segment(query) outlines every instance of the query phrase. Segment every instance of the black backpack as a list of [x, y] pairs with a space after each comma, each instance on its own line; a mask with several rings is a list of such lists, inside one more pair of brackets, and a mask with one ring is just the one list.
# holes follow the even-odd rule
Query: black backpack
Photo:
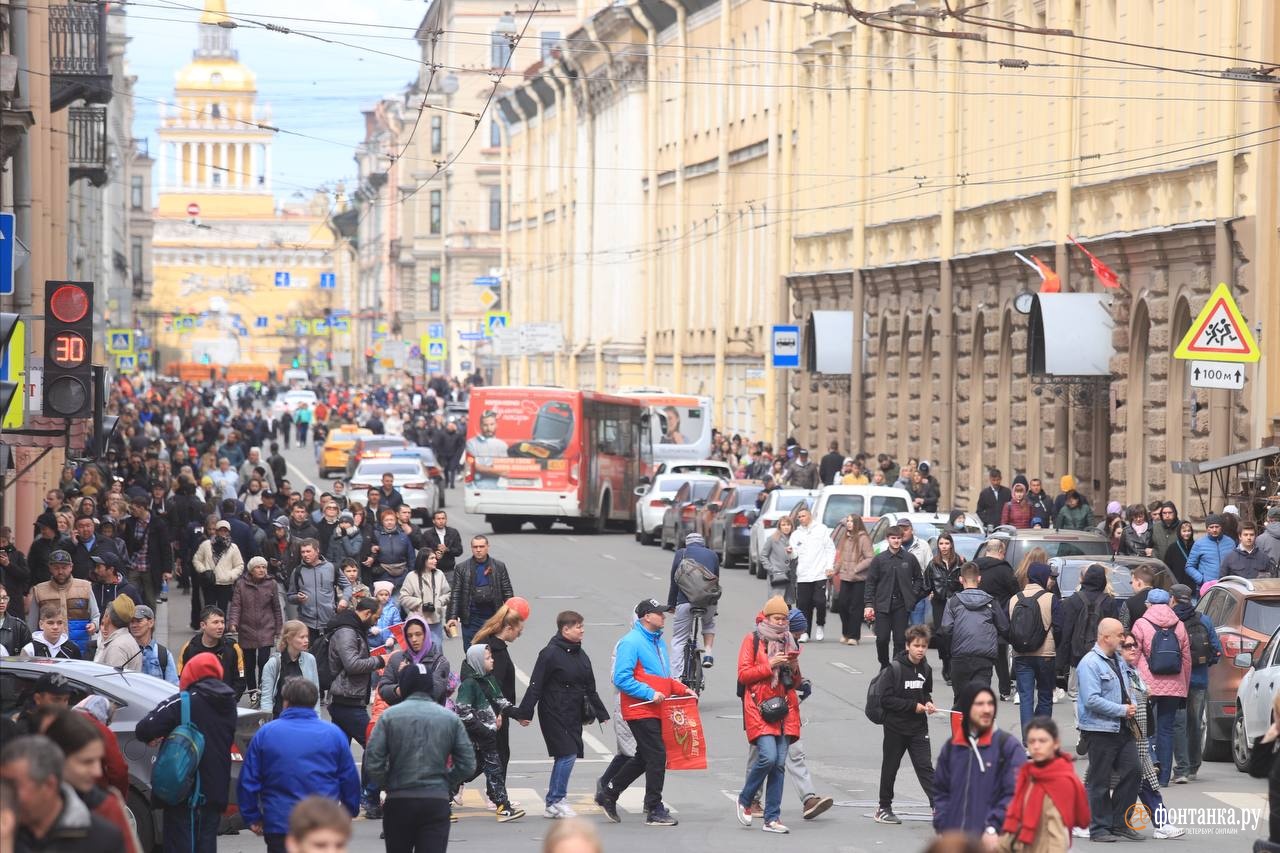
[[331, 686], [335, 676], [332, 670], [329, 659], [329, 651], [331, 638], [338, 628], [323, 630], [310, 650], [316, 661], [319, 686], [321, 691], [327, 691]]
[[1187, 633], [1189, 641], [1191, 662], [1192, 666], [1204, 666], [1212, 663], [1214, 652], [1208, 629], [1200, 617], [1200, 613], [1194, 613], [1182, 622]]
[[870, 722], [879, 725], [884, 723], [885, 715], [882, 699], [888, 679], [902, 678], [901, 667], [899, 661], [893, 661], [890, 666], [882, 669], [870, 682], [868, 686], [864, 713]]
[[1015, 653], [1024, 654], [1035, 652], [1045, 644], [1048, 633], [1038, 603], [1041, 597], [1048, 594], [1044, 589], [1029, 598], [1019, 591], [1010, 619], [1009, 628], [1009, 642]]
[[[1095, 600], [1087, 604], [1085, 613], [1083, 618], [1076, 621], [1073, 627], [1071, 639], [1071, 653], [1074, 661], [1078, 661], [1093, 648], [1096, 642], [1098, 624], [1103, 616], [1104, 606], [1107, 602], [1115, 601], [1112, 597], [1104, 592], [1099, 592]], [[1085, 595], [1082, 591], [1077, 595]]]

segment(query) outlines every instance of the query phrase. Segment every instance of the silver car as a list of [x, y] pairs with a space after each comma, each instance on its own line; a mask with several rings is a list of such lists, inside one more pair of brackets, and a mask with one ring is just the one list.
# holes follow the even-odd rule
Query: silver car
[[784, 488], [775, 490], [769, 493], [751, 528], [748, 556], [748, 569], [751, 575], [763, 577], [763, 571], [760, 565], [760, 554], [763, 549], [766, 538], [774, 533], [778, 519], [791, 514], [801, 502], [812, 508], [821, 490], [789, 489]]
[[651, 484], [636, 487], [634, 492], [637, 497], [636, 506], [636, 538], [641, 544], [652, 545], [656, 543], [662, 527], [664, 514], [681, 485], [694, 476], [680, 473], [658, 475]]
[[382, 476], [388, 473], [392, 475], [394, 485], [415, 517], [426, 523], [440, 506], [441, 492], [419, 456], [398, 456], [371, 454], [360, 461], [348, 483], [348, 490], [352, 493], [362, 493], [371, 488], [381, 488]]

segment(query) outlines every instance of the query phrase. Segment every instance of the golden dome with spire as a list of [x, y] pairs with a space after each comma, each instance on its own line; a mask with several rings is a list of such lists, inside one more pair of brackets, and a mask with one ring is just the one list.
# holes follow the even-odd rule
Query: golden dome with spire
[[206, 0], [198, 24], [198, 45], [192, 61], [176, 73], [176, 91], [181, 92], [218, 92], [251, 93], [256, 92], [256, 78], [252, 71], [238, 61], [237, 54], [231, 46], [231, 33], [234, 28], [234, 22], [227, 13], [225, 0]]
[[223, 21], [231, 20], [227, 14], [225, 0], [206, 0], [204, 6], [204, 10], [200, 18], [200, 24], [207, 24], [218, 25]]

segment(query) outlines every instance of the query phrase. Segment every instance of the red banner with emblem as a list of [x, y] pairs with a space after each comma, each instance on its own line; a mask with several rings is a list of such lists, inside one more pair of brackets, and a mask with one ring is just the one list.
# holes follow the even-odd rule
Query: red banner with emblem
[[662, 734], [666, 751], [666, 770], [702, 770], [707, 768], [707, 744], [696, 697], [688, 696], [668, 697], [661, 705]]

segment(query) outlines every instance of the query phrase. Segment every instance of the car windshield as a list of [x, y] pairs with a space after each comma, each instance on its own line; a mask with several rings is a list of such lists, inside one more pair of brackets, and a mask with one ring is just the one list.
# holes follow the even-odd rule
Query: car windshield
[[803, 494], [783, 494], [775, 497], [773, 505], [773, 511], [789, 512], [802, 502], [807, 506], [812, 506], [812, 498]]
[[764, 488], [763, 487], [739, 487], [736, 491], [735, 506], [754, 506], [756, 498]]
[[115, 672], [98, 677], [94, 682], [94, 690], [108, 695], [119, 702], [128, 703], [135, 699], [139, 704], [153, 707], [174, 694], [177, 688], [167, 681], [138, 673], [125, 673]]
[[658, 494], [670, 495], [675, 493], [686, 481], [682, 479], [672, 479], [670, 480], [659, 480], [654, 487], [654, 492]]
[[953, 541], [956, 551], [964, 560], [969, 561], [974, 559], [978, 549], [984, 541], [983, 537], [979, 536], [968, 536], [953, 534]]
[[1011, 541], [1009, 563], [1016, 565], [1027, 552], [1035, 548], [1043, 548], [1050, 557], [1071, 557], [1092, 556], [1105, 557], [1110, 556], [1110, 550], [1105, 540], [1059, 540], [1021, 538]]
[[725, 466], [709, 464], [695, 463], [685, 463], [671, 467], [673, 473], [693, 474], [702, 474], [717, 477], [727, 476], [727, 469]]
[[1255, 599], [1246, 600], [1242, 622], [1242, 627], [1264, 634], [1271, 634], [1280, 624], [1280, 599]]
[[702, 499], [708, 497], [713, 489], [718, 485], [717, 481], [706, 480], [708, 481], [694, 481], [690, 482], [690, 500]]
[[[1115, 598], [1123, 600], [1133, 596], [1131, 570], [1122, 566], [1106, 566], [1106, 574], [1110, 589]], [[1081, 561], [1071, 561], [1062, 566], [1058, 579], [1058, 584], [1064, 595], [1074, 594], [1077, 590], [1084, 572], [1094, 563]]]
[[822, 523], [828, 527], [835, 527], [842, 519], [848, 515], [862, 516], [865, 503], [864, 496], [856, 494], [834, 494], [829, 497], [825, 507]]
[[356, 478], [361, 479], [373, 476], [380, 477], [387, 472], [397, 476], [412, 476], [420, 473], [420, 466], [412, 462], [401, 462], [390, 460], [388, 461], [373, 461], [361, 464], [356, 474]]

